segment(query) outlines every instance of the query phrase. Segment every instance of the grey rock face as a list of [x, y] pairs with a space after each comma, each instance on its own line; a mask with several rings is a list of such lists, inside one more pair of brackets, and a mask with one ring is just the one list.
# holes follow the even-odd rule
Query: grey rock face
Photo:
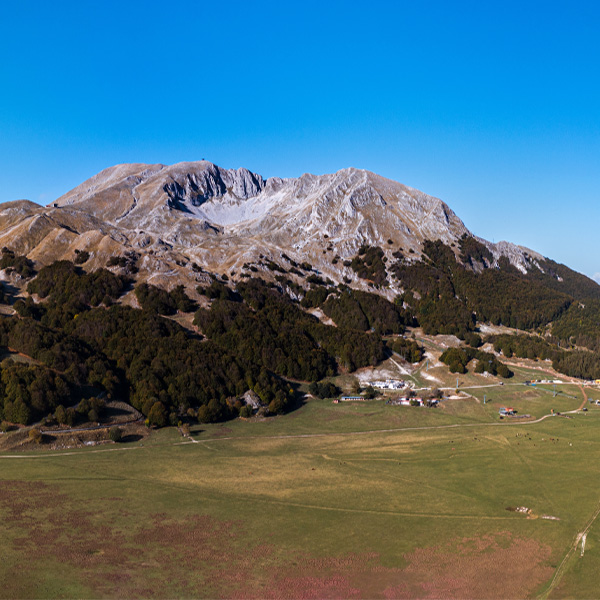
[[[140, 240], [131, 236], [132, 231], [145, 230], [155, 242], [143, 246], [150, 251], [158, 238], [199, 260], [208, 261], [213, 268], [226, 264], [231, 269], [263, 253], [276, 259], [283, 252], [293, 252], [297, 259], [308, 261], [333, 278], [353, 275], [339, 266], [333, 269], [326, 247], [341, 260], [352, 257], [362, 244], [382, 246], [389, 261], [395, 248], [401, 248], [415, 259], [420, 257], [423, 241], [439, 239], [448, 244], [456, 243], [461, 236], [470, 233], [458, 216], [440, 199], [364, 170], [350, 168], [320, 176], [309, 174], [290, 179], [272, 178], [268, 180], [244, 168], [224, 169], [207, 161], [177, 163], [171, 166], [134, 164], [114, 166], [101, 172], [57, 200], [56, 206], [84, 213], [113, 228], [112, 238], [119, 233], [140, 248]], [[539, 255], [508, 242], [493, 244], [484, 241], [497, 260], [504, 255], [521, 271], [538, 267]]]
[[197, 207], [214, 198], [219, 198], [229, 194], [239, 199], [247, 199], [260, 193], [265, 188], [265, 182], [262, 177], [242, 168], [237, 170], [226, 170], [209, 163], [208, 167], [199, 169], [179, 170], [169, 174], [169, 180], [163, 187], [169, 199], [169, 206], [181, 210], [186, 210], [186, 205]]

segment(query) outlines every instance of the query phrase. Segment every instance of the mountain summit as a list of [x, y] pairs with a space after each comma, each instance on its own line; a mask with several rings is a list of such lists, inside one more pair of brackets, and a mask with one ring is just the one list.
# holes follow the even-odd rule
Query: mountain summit
[[[111, 256], [136, 253], [142, 279], [171, 278], [174, 274], [196, 277], [186, 265], [193, 264], [212, 272], [239, 278], [245, 265], [279, 261], [283, 253], [295, 263], [306, 262], [334, 281], [355, 281], [357, 285], [364, 285], [346, 263], [353, 258], [362, 246], [381, 246], [387, 262], [399, 251], [410, 260], [420, 258], [425, 240], [440, 240], [448, 245], [456, 245], [460, 237], [472, 235], [457, 215], [441, 200], [368, 171], [352, 168], [321, 176], [305, 174], [298, 178], [265, 178], [246, 169], [225, 169], [206, 161], [180, 163], [170, 166], [159, 164], [122, 164], [105, 169], [43, 208], [24, 200], [0, 205], [0, 244], [18, 251], [43, 264], [62, 258], [73, 259], [78, 251], [90, 252], [90, 267], [105, 266]], [[522, 272], [538, 267], [543, 258], [533, 251], [505, 242], [494, 244], [477, 238], [490, 251], [494, 262], [504, 256]]]

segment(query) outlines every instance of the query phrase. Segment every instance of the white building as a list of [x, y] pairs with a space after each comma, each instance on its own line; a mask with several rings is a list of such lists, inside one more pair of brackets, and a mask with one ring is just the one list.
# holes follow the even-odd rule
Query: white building
[[371, 382], [372, 387], [380, 389], [388, 389], [397, 390], [405, 388], [406, 383], [401, 380], [397, 380], [389, 379], [385, 381], [375, 381]]

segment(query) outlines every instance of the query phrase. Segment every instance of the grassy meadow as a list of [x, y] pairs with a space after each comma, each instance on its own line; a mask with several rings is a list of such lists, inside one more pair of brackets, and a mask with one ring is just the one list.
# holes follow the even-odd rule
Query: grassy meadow
[[0, 455], [1, 597], [125, 597], [346, 598], [595, 597], [600, 527], [594, 520], [586, 534], [585, 553], [575, 542], [577, 534], [583, 532], [599, 507], [600, 409], [591, 405], [588, 413], [548, 418], [536, 423], [500, 420], [496, 410], [502, 402], [536, 416], [579, 408], [584, 398], [578, 386], [562, 386], [563, 394], [553, 398], [553, 390], [504, 385], [488, 393], [492, 401], [483, 405], [483, 389], [469, 391], [474, 397], [445, 401], [439, 409], [388, 406], [383, 400], [352, 404], [313, 399], [289, 415], [261, 421], [241, 421], [195, 427], [190, 442], [173, 429], [160, 430], [142, 443], [100, 446], [93, 449]]

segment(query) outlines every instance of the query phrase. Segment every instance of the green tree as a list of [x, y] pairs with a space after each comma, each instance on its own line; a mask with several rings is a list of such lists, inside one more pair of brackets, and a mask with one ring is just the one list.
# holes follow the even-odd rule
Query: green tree
[[370, 385], [365, 388], [365, 392], [364, 394], [365, 398], [369, 399], [373, 399], [378, 396], [378, 392]]
[[245, 418], [249, 418], [252, 416], [253, 412], [252, 408], [248, 405], [244, 405], [240, 410], [240, 417]]
[[54, 416], [56, 420], [60, 425], [64, 425], [67, 424], [67, 416], [65, 408], [63, 405], [59, 405], [56, 409], [54, 415]]
[[167, 423], [168, 414], [166, 409], [163, 403], [157, 400], [152, 406], [149, 412], [148, 416], [149, 424], [158, 427], [164, 427]]
[[42, 443], [43, 439], [43, 436], [39, 429], [35, 428], [32, 428], [29, 432], [28, 436], [30, 440], [38, 444]]
[[110, 440], [116, 443], [120, 442], [122, 438], [122, 432], [120, 428], [116, 426], [113, 426], [109, 431], [109, 436]]

